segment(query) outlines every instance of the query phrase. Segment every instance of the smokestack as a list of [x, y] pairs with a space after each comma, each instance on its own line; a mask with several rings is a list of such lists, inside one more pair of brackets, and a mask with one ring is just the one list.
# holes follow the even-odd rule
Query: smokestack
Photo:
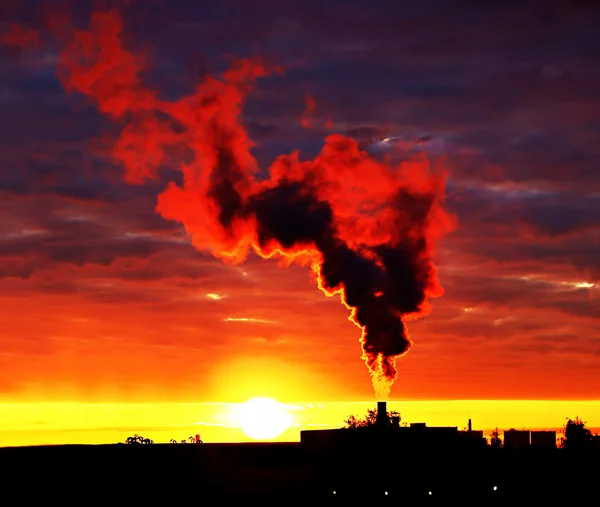
[[387, 411], [387, 405], [386, 401], [379, 401], [377, 404], [377, 412], [376, 425], [380, 427], [388, 426], [389, 422]]
[[468, 420], [468, 431], [469, 433], [472, 432], [472, 422], [470, 418]]

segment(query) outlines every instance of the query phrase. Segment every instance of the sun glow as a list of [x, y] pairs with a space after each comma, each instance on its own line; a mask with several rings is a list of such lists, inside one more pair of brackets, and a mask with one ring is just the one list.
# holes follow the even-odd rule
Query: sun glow
[[247, 437], [257, 440], [267, 440], [276, 438], [286, 430], [291, 427], [293, 423], [292, 416], [285, 405], [271, 398], [252, 398], [241, 405], [236, 415], [236, 420], [237, 424]]

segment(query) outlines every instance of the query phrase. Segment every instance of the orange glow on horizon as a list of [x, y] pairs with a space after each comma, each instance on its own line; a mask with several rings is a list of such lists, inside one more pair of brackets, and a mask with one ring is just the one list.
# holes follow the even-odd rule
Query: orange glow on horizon
[[[29, 403], [0, 403], [3, 419], [0, 429], [0, 446], [43, 445], [75, 443], [92, 444], [124, 442], [127, 437], [136, 433], [152, 439], [157, 443], [168, 443], [171, 438], [180, 441], [198, 433], [205, 443], [228, 442], [252, 442], [256, 439], [244, 434], [240, 417], [246, 403], [113, 403], [29, 402]], [[509, 429], [553, 429], [560, 438], [565, 418], [579, 415], [594, 432], [600, 431], [600, 401], [473, 400], [419, 401], [388, 401], [388, 409], [400, 411], [403, 422], [426, 422], [428, 426], [455, 426], [462, 430], [471, 417], [474, 429], [482, 429], [487, 436], [496, 426], [502, 431]], [[343, 419], [350, 415], [365, 416], [367, 408], [374, 408], [374, 402], [291, 402], [283, 405], [290, 416], [291, 427], [269, 441], [298, 442], [301, 430], [343, 427]], [[266, 436], [253, 425], [250, 432], [255, 429], [260, 438]]]

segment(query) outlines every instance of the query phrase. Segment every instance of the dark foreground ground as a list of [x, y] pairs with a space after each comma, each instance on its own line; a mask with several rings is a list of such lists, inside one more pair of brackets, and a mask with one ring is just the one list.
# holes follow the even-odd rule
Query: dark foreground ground
[[18, 505], [28, 505], [30, 501], [57, 500], [63, 503], [86, 505], [106, 501], [148, 501], [180, 505], [184, 502], [237, 504], [250, 498], [275, 505], [288, 504], [301, 505], [303, 501], [319, 500], [325, 505], [360, 505], [366, 500], [384, 504], [444, 505], [457, 500], [470, 505], [509, 505], [527, 500], [533, 504], [584, 501], [590, 505], [600, 505], [600, 454], [572, 454], [561, 450], [512, 452], [487, 448], [454, 454], [446, 452], [393, 452], [380, 449], [347, 450], [334, 452], [308, 451], [299, 444], [182, 444], [123, 445], [55, 446], [0, 449], [0, 484], [5, 498], [19, 499]]

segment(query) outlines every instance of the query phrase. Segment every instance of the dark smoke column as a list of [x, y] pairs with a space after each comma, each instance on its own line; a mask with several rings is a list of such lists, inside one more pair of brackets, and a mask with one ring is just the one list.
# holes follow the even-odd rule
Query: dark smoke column
[[341, 237], [335, 223], [335, 214], [330, 203], [317, 197], [318, 189], [312, 188], [311, 180], [291, 182], [286, 179], [280, 180], [278, 184], [249, 197], [244, 205], [242, 197], [233, 190], [239, 173], [237, 169], [226, 163], [216, 170], [223, 171], [218, 181], [230, 181], [220, 191], [212, 193], [220, 211], [221, 225], [227, 229], [234, 215], [256, 224], [256, 250], [265, 257], [274, 248], [292, 253], [300, 249], [316, 249], [320, 255], [320, 262], [315, 265], [321, 288], [329, 293], [339, 292], [345, 305], [351, 310], [351, 320], [362, 329], [363, 357], [372, 374], [374, 388], [379, 399], [387, 399], [391, 386], [397, 375], [396, 358], [406, 353], [411, 346], [403, 316], [419, 314], [427, 297], [427, 291], [435, 274], [428, 253], [427, 239], [424, 234], [426, 223], [435, 200], [435, 195], [415, 195], [402, 190], [393, 196], [390, 209], [398, 215], [394, 232], [396, 239], [389, 243], [371, 246], [364, 244], [352, 249]]
[[[225, 238], [236, 238], [236, 226], [250, 233], [249, 243], [260, 256], [270, 258], [274, 252], [281, 256], [307, 255], [312, 257], [320, 288], [329, 295], [339, 293], [342, 301], [351, 311], [350, 319], [362, 330], [362, 356], [371, 373], [374, 388], [378, 399], [387, 399], [392, 385], [397, 376], [396, 359], [406, 353], [412, 345], [405, 323], [406, 317], [415, 318], [425, 313], [427, 298], [442, 295], [431, 259], [432, 242], [429, 236], [433, 218], [440, 209], [439, 187], [434, 185], [411, 188], [410, 180], [400, 182], [392, 195], [382, 195], [378, 204], [380, 215], [374, 214], [375, 221], [385, 226], [385, 233], [377, 242], [367, 234], [351, 236], [337, 209], [339, 201], [332, 193], [331, 181], [323, 181], [324, 169], [320, 158], [302, 167], [303, 173], [295, 173], [293, 160], [282, 157], [278, 162], [285, 170], [278, 177], [254, 186], [237, 160], [229, 138], [223, 135], [215, 137], [222, 140], [216, 147], [217, 156], [206, 195], [214, 205], [215, 218]], [[328, 138], [324, 149], [346, 145], [355, 148], [355, 142], [335, 134]], [[347, 155], [339, 154], [342, 164]]]
[[395, 360], [411, 348], [405, 321], [423, 316], [430, 310], [428, 300], [443, 295], [432, 260], [436, 241], [454, 227], [455, 220], [444, 207], [446, 172], [421, 154], [397, 163], [374, 159], [351, 138], [336, 134], [328, 136], [317, 158], [301, 161], [298, 152], [280, 156], [269, 168], [267, 178], [256, 178], [260, 171], [251, 149], [253, 145], [241, 120], [242, 104], [257, 80], [279, 70], [260, 60], [240, 60], [219, 77], [207, 76], [190, 95], [173, 100], [141, 82], [148, 58], [123, 47], [121, 38], [126, 26], [118, 10], [93, 12], [88, 28], [64, 28], [56, 42], [60, 48], [58, 74], [65, 90], [84, 94], [95, 102], [99, 111], [120, 124], [121, 130], [111, 152], [111, 160], [121, 162], [126, 182], [138, 184], [157, 179], [163, 165], [180, 169], [182, 184], [170, 183], [158, 197], [157, 211], [166, 219], [183, 223], [195, 247], [229, 262], [242, 263], [252, 249], [264, 258], [277, 256], [311, 265], [319, 281], [319, 288], [329, 295], [337, 293], [351, 312], [350, 318], [362, 331], [363, 358], [371, 371], [378, 399], [385, 399], [397, 374]]

